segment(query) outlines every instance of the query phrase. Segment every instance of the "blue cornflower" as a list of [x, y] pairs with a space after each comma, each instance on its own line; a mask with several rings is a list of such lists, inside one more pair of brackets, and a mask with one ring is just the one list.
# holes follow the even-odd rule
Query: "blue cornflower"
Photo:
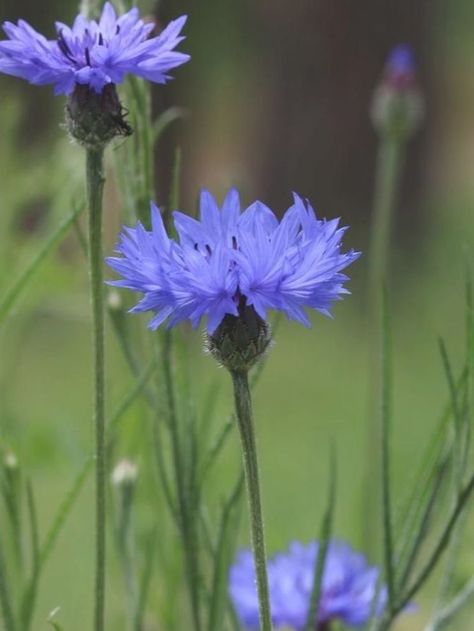
[[184, 38], [179, 34], [186, 20], [186, 15], [172, 21], [158, 37], [149, 37], [154, 28], [153, 24], [141, 21], [137, 7], [118, 18], [111, 3], [106, 2], [99, 21], [88, 20], [82, 15], [77, 16], [71, 28], [61, 22], [56, 23], [57, 38], [49, 41], [23, 20], [19, 20], [17, 25], [5, 21], [3, 28], [9, 40], [0, 42], [0, 71], [26, 80], [35, 85], [54, 84], [56, 94], [70, 94], [74, 91], [76, 84], [88, 86], [94, 92], [100, 94], [106, 85], [122, 83], [126, 74], [130, 73], [157, 83], [165, 83], [169, 78], [168, 71], [188, 61], [189, 55], [173, 50]]
[[393, 48], [388, 57], [385, 67], [385, 75], [384, 80], [394, 88], [403, 90], [415, 83], [416, 76], [416, 69], [415, 58], [413, 50], [408, 44], [399, 44]]
[[170, 327], [188, 318], [195, 327], [207, 315], [207, 332], [212, 334], [226, 316], [240, 316], [244, 308], [252, 308], [261, 320], [265, 320], [269, 309], [282, 311], [289, 318], [308, 326], [309, 320], [305, 312], [306, 306], [329, 316], [330, 305], [348, 291], [342, 285], [348, 279], [341, 271], [359, 256], [358, 252], [341, 253], [341, 240], [346, 228], [339, 228], [339, 220], [318, 220], [311, 206], [295, 194], [293, 203], [280, 222], [268, 207], [257, 201], [242, 212], [238, 192], [233, 188], [227, 195], [220, 210], [210, 192], [203, 191], [200, 200], [200, 221], [179, 212], [174, 212], [174, 222], [180, 241], [171, 240], [167, 235], [159, 210], [152, 204], [152, 229], [148, 232], [140, 223], [134, 228], [125, 228], [116, 250], [121, 256], [107, 259], [108, 264], [123, 277], [110, 283], [143, 293], [144, 297], [131, 311], [153, 311], [155, 316], [148, 325], [154, 330], [167, 319]]
[[[350, 627], [360, 627], [368, 622], [377, 599], [376, 613], [381, 612], [386, 600], [386, 589], [378, 586], [379, 578], [379, 569], [368, 565], [364, 556], [351, 548], [348, 544], [338, 541], [331, 541], [328, 547], [321, 587], [318, 619], [314, 629], [329, 629], [332, 622], [337, 620]], [[268, 562], [268, 573], [272, 618], [275, 628], [287, 628], [297, 631], [304, 629], [308, 615], [314, 576], [315, 563], [320, 546], [318, 542], [311, 542], [306, 546], [294, 541], [285, 552], [276, 555]], [[247, 629], [259, 629], [258, 601], [255, 583], [255, 570], [251, 551], [241, 550], [229, 572], [229, 592], [236, 612], [242, 626]]]

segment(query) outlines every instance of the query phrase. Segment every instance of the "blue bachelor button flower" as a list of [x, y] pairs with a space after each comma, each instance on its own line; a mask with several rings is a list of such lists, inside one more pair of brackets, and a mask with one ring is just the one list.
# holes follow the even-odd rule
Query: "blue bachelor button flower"
[[[329, 629], [332, 621], [339, 621], [351, 628], [357, 628], [367, 623], [371, 616], [375, 600], [379, 599], [374, 610], [381, 612], [386, 600], [386, 587], [378, 588], [379, 576], [379, 568], [369, 566], [364, 556], [351, 548], [348, 544], [338, 541], [331, 541], [328, 547], [320, 595], [319, 616], [314, 628], [318, 630]], [[316, 560], [319, 548], [319, 542], [312, 542], [305, 546], [297, 542], [292, 542], [286, 552], [275, 555], [268, 563], [268, 572], [272, 619], [275, 628], [286, 628], [299, 631], [304, 629], [308, 615]], [[256, 581], [253, 558], [250, 551], [243, 550], [238, 555], [229, 573], [229, 593], [241, 625], [246, 629], [253, 630], [259, 628], [258, 611], [258, 599], [255, 585]]]
[[174, 222], [179, 238], [178, 242], [168, 238], [159, 210], [152, 204], [152, 228], [149, 232], [139, 223], [136, 227], [123, 230], [117, 249], [120, 256], [107, 259], [108, 264], [123, 278], [109, 283], [143, 293], [141, 301], [133, 308], [132, 312], [151, 311], [155, 313], [149, 327], [155, 329], [168, 319], [168, 327], [187, 319], [196, 327], [206, 315], [208, 333], [212, 334], [226, 316], [240, 316], [243, 309], [252, 308], [260, 319], [265, 320], [269, 309], [282, 311], [289, 318], [308, 326], [309, 320], [305, 312], [306, 306], [328, 316], [332, 302], [349, 292], [342, 286], [348, 277], [341, 272], [360, 255], [357, 251], [341, 252], [341, 240], [346, 228], [339, 228], [339, 220], [318, 220], [311, 206], [295, 194], [293, 204], [279, 221], [271, 210], [260, 202], [255, 202], [242, 212], [238, 192], [234, 188], [227, 194], [221, 209], [209, 192], [203, 190], [200, 200], [200, 219], [196, 220], [180, 212], [174, 212]]
[[384, 81], [396, 89], [405, 89], [413, 85], [416, 79], [416, 69], [415, 58], [413, 50], [408, 44], [399, 44], [393, 48], [388, 57], [385, 67], [385, 72]]
[[54, 84], [56, 94], [70, 94], [74, 91], [76, 84], [88, 86], [94, 92], [100, 94], [106, 85], [122, 83], [126, 74], [130, 73], [156, 83], [165, 83], [169, 78], [169, 71], [189, 60], [189, 55], [173, 50], [184, 38], [179, 34], [186, 20], [186, 15], [172, 21], [158, 37], [150, 37], [155, 25], [141, 21], [138, 9], [134, 8], [118, 18], [112, 4], [106, 2], [99, 21], [88, 20], [82, 15], [78, 15], [71, 28], [64, 24], [56, 22], [57, 38], [49, 41], [23, 20], [19, 20], [17, 25], [7, 22], [2, 26], [9, 40], [0, 42], [0, 71], [26, 80], [35, 85]]

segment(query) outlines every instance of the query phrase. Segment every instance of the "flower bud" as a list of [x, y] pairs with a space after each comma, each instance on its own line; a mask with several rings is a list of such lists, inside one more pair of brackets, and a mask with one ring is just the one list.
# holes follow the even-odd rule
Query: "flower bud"
[[5, 469], [12, 471], [16, 471], [17, 470], [19, 465], [18, 460], [15, 454], [14, 453], [9, 451], [10, 452], [5, 453], [4, 458], [4, 465]]
[[123, 459], [116, 465], [112, 473], [111, 477], [111, 481], [114, 486], [118, 488], [125, 486], [134, 486], [138, 476], [138, 469], [136, 465], [132, 462], [126, 459]]
[[123, 301], [119, 292], [114, 289], [110, 289], [107, 294], [107, 306], [110, 312], [123, 312]]
[[269, 347], [271, 340], [271, 333], [269, 325], [258, 315], [252, 306], [248, 306], [241, 300], [238, 316], [226, 315], [213, 334], [207, 336], [207, 349], [216, 360], [230, 371], [248, 371], [265, 353]]
[[66, 110], [66, 122], [69, 133], [78, 143], [89, 149], [101, 149], [117, 136], [128, 136], [132, 134], [132, 129], [125, 119], [125, 111], [121, 104], [114, 84], [109, 84], [104, 87], [101, 93], [97, 93], [87, 85], [81, 85], [77, 84], [73, 92], [68, 99]]
[[386, 63], [383, 77], [374, 94], [371, 111], [372, 121], [377, 130], [382, 134], [400, 140], [406, 140], [414, 133], [421, 123], [424, 112], [423, 99], [416, 80], [416, 69], [412, 49], [406, 45], [399, 45], [392, 50]]

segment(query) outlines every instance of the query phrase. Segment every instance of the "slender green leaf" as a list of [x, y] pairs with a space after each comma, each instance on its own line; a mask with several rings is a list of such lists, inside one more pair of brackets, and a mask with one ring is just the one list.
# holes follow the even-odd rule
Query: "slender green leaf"
[[169, 207], [171, 211], [179, 209], [180, 197], [180, 182], [181, 178], [182, 156], [181, 148], [177, 147], [175, 151], [170, 191], [169, 198]]
[[331, 453], [327, 506], [321, 525], [319, 542], [314, 571], [314, 579], [310, 599], [310, 605], [305, 627], [305, 631], [313, 631], [317, 623], [319, 612], [322, 585], [327, 554], [333, 527], [334, 514], [336, 495], [336, 461], [333, 449]]
[[454, 496], [458, 493], [462, 485], [463, 469], [463, 451], [462, 438], [463, 418], [457, 395], [456, 387], [450, 360], [444, 340], [439, 339], [439, 349], [450, 393], [453, 416], [454, 436], [453, 464], [454, 486]]
[[36, 502], [32, 483], [29, 478], [27, 481], [27, 502], [29, 522], [31, 538], [31, 554], [34, 566], [37, 564], [39, 556], [39, 538], [37, 514]]
[[403, 589], [410, 577], [415, 564], [428, 531], [429, 525], [435, 505], [447, 468], [447, 462], [446, 460], [439, 466], [427, 501], [417, 530], [412, 536], [412, 545], [406, 560], [401, 560], [397, 563], [402, 569], [398, 583], [398, 589]]
[[155, 143], [160, 139], [163, 134], [170, 126], [174, 122], [183, 119], [188, 115], [188, 111], [186, 109], [174, 106], [169, 108], [162, 113], [156, 120], [153, 125], [152, 137]]
[[395, 597], [395, 579], [393, 545], [393, 531], [391, 505], [391, 490], [390, 471], [391, 467], [390, 454], [390, 436], [392, 412], [392, 368], [391, 327], [387, 293], [384, 289], [382, 307], [382, 394], [381, 427], [382, 475], [382, 501], [383, 523], [384, 555], [385, 577], [386, 575], [389, 606], [390, 610], [394, 609]]
[[454, 619], [474, 597], [474, 578], [472, 578], [458, 594], [454, 597], [450, 603], [437, 613], [433, 621], [426, 627], [425, 631], [440, 631], [454, 620]]
[[63, 631], [63, 629], [54, 619], [59, 612], [60, 611], [60, 607], [56, 607], [49, 615], [47, 621], [54, 629], [56, 631]]
[[156, 544], [156, 539], [160, 530], [156, 527], [149, 536], [146, 546], [145, 563], [139, 588], [138, 601], [135, 623], [135, 631], [141, 631], [143, 628], [143, 620], [145, 615], [147, 602], [152, 578], [155, 558]]
[[[399, 564], [403, 565], [409, 553], [413, 539], [413, 533], [420, 522], [423, 509], [426, 505], [435, 476], [438, 470], [437, 464], [449, 455], [450, 447], [446, 445], [446, 433], [448, 428], [452, 410], [451, 401], [447, 401], [436, 427], [423, 456], [417, 473], [410, 485], [410, 491], [407, 501], [403, 503], [402, 508], [399, 512], [399, 521], [402, 520], [401, 534], [397, 537], [399, 542], [396, 557]], [[456, 383], [456, 392], [465, 387], [467, 379], [467, 369], [464, 368]]]
[[36, 505], [31, 481], [27, 480], [27, 500], [28, 514], [30, 526], [32, 559], [33, 563], [32, 574], [31, 578], [23, 595], [20, 611], [20, 618], [22, 631], [27, 631], [31, 625], [31, 620], [35, 605], [39, 578], [39, 540]]
[[233, 516], [235, 515], [237, 507], [242, 496], [242, 492], [244, 487], [244, 477], [242, 472], [232, 493], [223, 508], [219, 527], [217, 545], [214, 558], [214, 567], [208, 625], [208, 631], [221, 631], [227, 598], [227, 573], [230, 560], [231, 548], [229, 545], [229, 538], [232, 528]]
[[23, 272], [6, 293], [0, 303], [0, 323], [8, 315], [20, 296], [22, 292], [38, 270], [42, 262], [54, 247], [60, 242], [81, 212], [83, 211], [83, 205], [76, 205], [73, 210], [60, 224], [44, 243], [40, 249]]
[[468, 482], [459, 495], [458, 500], [439, 539], [437, 544], [425, 565], [410, 587], [408, 587], [401, 599], [397, 604], [393, 612], [393, 617], [405, 608], [424, 584], [431, 574], [449, 543], [452, 533], [470, 498], [474, 489], [474, 475], [472, 475]]
[[212, 468], [217, 458], [228, 438], [235, 424], [235, 419], [234, 415], [230, 415], [223, 426], [216, 438], [209, 449], [207, 454], [204, 459], [199, 476], [200, 480], [200, 486], [203, 484], [209, 472]]
[[10, 593], [8, 587], [7, 570], [6, 572], [5, 558], [3, 552], [3, 547], [0, 542], [0, 607], [5, 627], [5, 631], [15, 631], [16, 627]]

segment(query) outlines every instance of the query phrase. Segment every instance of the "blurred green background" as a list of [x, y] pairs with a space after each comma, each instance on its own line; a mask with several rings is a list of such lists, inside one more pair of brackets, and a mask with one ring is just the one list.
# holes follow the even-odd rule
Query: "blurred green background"
[[[339, 216], [350, 226], [345, 245], [367, 252], [377, 140], [367, 110], [389, 48], [402, 41], [413, 45], [419, 65], [419, 81], [426, 96], [426, 119], [410, 147], [394, 226], [391, 289], [395, 346], [395, 423], [393, 447], [395, 494], [401, 502], [409, 488], [421, 454], [448, 394], [437, 347], [438, 335], [445, 337], [456, 369], [460, 369], [464, 342], [464, 289], [466, 262], [472, 262], [474, 195], [472, 168], [474, 152], [474, 5], [470, 1], [314, 0], [240, 0], [168, 1], [156, 8], [155, 15], [163, 23], [185, 11], [190, 16], [182, 49], [192, 54], [192, 62], [177, 71], [171, 85], [152, 90], [156, 114], [172, 104], [187, 109], [187, 117], [167, 132], [157, 148], [156, 200], [163, 204], [167, 200], [174, 147], [183, 149], [182, 209], [194, 213], [199, 188], [204, 185], [221, 198], [229, 185], [238, 185], [245, 203], [258, 197], [280, 213], [289, 206], [291, 190], [309, 198], [321, 216]], [[335, 533], [360, 547], [364, 541], [363, 488], [367, 457], [368, 351], [372, 333], [368, 320], [365, 256], [350, 270], [352, 295], [335, 307], [333, 321], [316, 316], [309, 332], [295, 323], [283, 323], [255, 396], [269, 551], [285, 547], [290, 539], [307, 540], [317, 535], [325, 501], [329, 445], [334, 439], [338, 452], [339, 482]], [[88, 293], [86, 264], [74, 230], [44, 262], [17, 307], [0, 329], [0, 446], [15, 451], [24, 471], [32, 478], [38, 495], [42, 534], [92, 445]], [[0, 76], [0, 292], [5, 293], [70, 207], [72, 191], [82, 190], [83, 152], [68, 141], [61, 126], [63, 98], [53, 98], [51, 88], [33, 88], [18, 80]], [[43, 580], [33, 629], [47, 629], [47, 613], [58, 605], [65, 631], [88, 629], [92, 599], [93, 497], [89, 484], [68, 521]], [[149, 629], [158, 629], [152, 612], [174, 596], [178, 608], [181, 596], [175, 584], [177, 541], [154, 477], [149, 448], [150, 420], [145, 406], [139, 401], [123, 420], [121, 440], [114, 446], [113, 461], [125, 456], [139, 462], [137, 529], [141, 535], [158, 520], [160, 531]], [[201, 351], [201, 335], [186, 330], [193, 398], [200, 404], [210, 386], [219, 392], [218, 420], [230, 411], [230, 379]], [[78, 7], [73, 1], [1, 0], [0, 20], [24, 18], [52, 38], [54, 20], [71, 21]], [[114, 408], [132, 382], [112, 333], [108, 337], [108, 409]], [[238, 436], [232, 436], [208, 491], [216, 502], [237, 473]], [[111, 253], [120, 224], [120, 202], [113, 174], [112, 148], [106, 194], [106, 251]], [[110, 553], [109, 629], [123, 630], [122, 586], [114, 558]], [[437, 583], [433, 579], [420, 600], [418, 612], [399, 621], [400, 630], [422, 629], [430, 614]], [[456, 576], [460, 584], [474, 573], [474, 533], [469, 526]], [[450, 627], [459, 631], [473, 631], [473, 608]], [[241, 527], [241, 543], [247, 545], [247, 530]], [[153, 11], [152, 2], [143, 2], [144, 11]]]

